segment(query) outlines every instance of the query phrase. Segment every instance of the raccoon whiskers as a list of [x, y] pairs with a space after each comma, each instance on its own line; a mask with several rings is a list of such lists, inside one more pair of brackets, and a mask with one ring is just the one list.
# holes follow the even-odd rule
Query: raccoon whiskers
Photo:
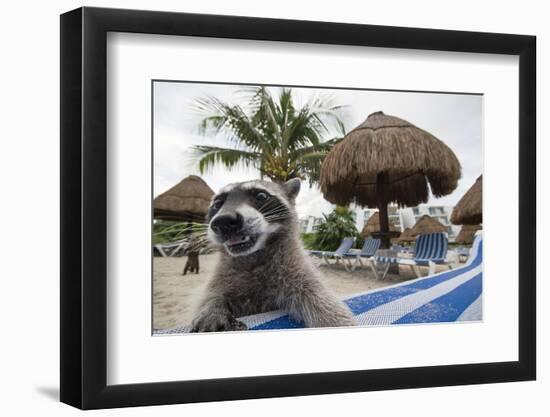
[[277, 200], [275, 199], [271, 199], [258, 208], [258, 212], [259, 211], [263, 213], [267, 208], [267, 211], [281, 209], [287, 210], [288, 209]]
[[189, 243], [187, 247], [187, 250], [192, 251], [199, 251], [202, 249], [210, 249], [214, 247], [214, 246], [210, 240], [208, 239], [203, 235], [204, 236], [192, 235]]
[[268, 199], [262, 206], [260, 206], [258, 210], [260, 210], [264, 209], [264, 208], [269, 206], [270, 205], [279, 204], [281, 203], [277, 201], [272, 199]]
[[288, 216], [290, 214], [289, 213], [288, 209], [280, 207], [278, 207], [266, 212], [262, 212], [263, 216], [267, 218], [267, 217], [279, 215], [284, 214]]
[[270, 211], [264, 212], [261, 213], [265, 216], [268, 216], [281, 213], [288, 213], [288, 209], [279, 207], [275, 208]]
[[269, 221], [273, 221], [284, 220], [289, 219], [289, 216], [284, 214], [278, 214], [280, 215], [265, 216], [265, 220]]

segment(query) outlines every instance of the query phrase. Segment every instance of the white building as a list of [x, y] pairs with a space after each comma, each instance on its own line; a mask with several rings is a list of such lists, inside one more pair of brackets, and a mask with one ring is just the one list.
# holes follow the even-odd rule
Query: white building
[[[371, 216], [375, 214], [378, 210], [377, 209], [361, 208], [353, 205], [349, 207], [356, 212], [355, 217], [357, 230], [362, 231], [366, 223], [367, 223]], [[400, 210], [394, 205], [388, 205], [388, 218], [390, 225], [394, 226], [396, 230], [401, 231], [403, 230], [402, 215], [401, 217]]]
[[[416, 207], [399, 208], [395, 205], [388, 205], [388, 214], [389, 222], [399, 231], [403, 231], [404, 229], [413, 227], [419, 218], [424, 215], [428, 215], [435, 219], [447, 227], [449, 239], [452, 242], [460, 230], [460, 226], [453, 225], [450, 221], [451, 214], [454, 206], [430, 205], [424, 204]], [[379, 210], [375, 209], [361, 208], [356, 206], [351, 207], [356, 213], [356, 227], [360, 232], [371, 216]]]
[[[460, 226], [451, 224], [450, 219], [454, 206], [432, 205], [423, 204], [416, 207], [399, 208], [395, 205], [388, 205], [388, 215], [389, 223], [395, 227], [395, 229], [401, 232], [407, 228], [412, 228], [423, 215], [428, 215], [438, 221], [446, 227], [449, 239], [452, 243], [460, 230]], [[355, 212], [355, 217], [356, 227], [358, 231], [362, 231], [369, 218], [377, 212], [377, 209], [362, 208], [352, 204], [349, 208]], [[300, 219], [300, 231], [303, 233], [311, 233], [315, 232], [320, 224], [324, 222], [324, 218], [309, 215]]]
[[409, 208], [404, 208], [400, 210], [405, 227], [412, 227], [421, 216], [428, 215], [438, 221], [446, 227], [450, 242], [455, 240], [454, 239], [458, 234], [460, 230], [460, 225], [453, 225], [450, 221], [451, 214], [453, 210], [454, 206], [428, 205], [418, 205], [420, 206]]
[[303, 233], [311, 233], [316, 232], [317, 229], [320, 224], [324, 222], [324, 218], [320, 217], [317, 217], [309, 215], [309, 216], [301, 218], [300, 219], [300, 231]]

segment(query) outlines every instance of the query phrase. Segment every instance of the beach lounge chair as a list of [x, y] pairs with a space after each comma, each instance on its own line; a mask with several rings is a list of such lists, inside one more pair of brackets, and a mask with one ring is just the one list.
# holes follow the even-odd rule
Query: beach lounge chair
[[[482, 321], [482, 234], [476, 236], [468, 261], [462, 267], [379, 289], [373, 290], [353, 296], [344, 301], [355, 316], [359, 325], [364, 326], [397, 325], [401, 324]], [[304, 328], [303, 324], [294, 320], [285, 311], [273, 311], [239, 318], [251, 330], [289, 329]], [[167, 335], [190, 332], [190, 325], [152, 331], [156, 335]]]
[[[334, 251], [322, 251], [314, 250], [309, 252], [310, 254], [315, 256], [320, 257], [329, 265], [332, 265], [329, 261], [331, 258], [336, 260], [335, 264], [338, 264], [340, 260], [342, 260], [344, 256], [352, 247], [354, 243], [355, 239], [352, 237], [345, 237], [342, 241], [339, 247]], [[343, 266], [346, 266], [345, 262]]]
[[[348, 271], [353, 271], [357, 268], [358, 264], [363, 266], [362, 259], [366, 259], [367, 265], [374, 269], [374, 265], [372, 264], [371, 260], [380, 246], [382, 240], [378, 239], [369, 238], [364, 241], [362, 249], [360, 251], [356, 252], [349, 251], [343, 255], [345, 262], [347, 259], [348, 263], [344, 262], [344, 265]], [[355, 261], [352, 266], [351, 261], [353, 258]]]
[[457, 251], [458, 257], [460, 262], [465, 262], [468, 258], [470, 254], [470, 249], [465, 247], [464, 247], [457, 249]]
[[[436, 233], [423, 234], [416, 237], [415, 252], [412, 259], [407, 259], [394, 256], [375, 256], [376, 264], [381, 263], [386, 265], [383, 273], [381, 279], [385, 278], [391, 264], [406, 265], [410, 266], [417, 277], [421, 277], [419, 266], [429, 266], [429, 271], [428, 275], [433, 275], [435, 272], [435, 266], [439, 264], [446, 265], [451, 269], [450, 265], [445, 263], [445, 259], [447, 254], [448, 244], [447, 233], [438, 232]], [[376, 276], [379, 277], [377, 271]]]
[[162, 257], [168, 257], [176, 255], [178, 251], [184, 247], [188, 243], [188, 239], [182, 239], [173, 242], [167, 243], [158, 244], [154, 245], [154, 250], [158, 251]]
[[392, 244], [391, 249], [397, 252], [398, 253], [403, 252], [405, 248], [403, 246], [399, 245], [393, 245]]

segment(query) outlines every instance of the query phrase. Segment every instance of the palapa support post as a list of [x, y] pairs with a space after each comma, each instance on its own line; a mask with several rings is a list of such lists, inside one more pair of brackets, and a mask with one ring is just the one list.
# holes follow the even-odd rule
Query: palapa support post
[[[379, 211], [379, 219], [380, 231], [382, 234], [380, 248], [386, 256], [391, 256], [394, 254], [389, 251], [390, 247], [390, 232], [388, 212], [388, 200], [387, 195], [388, 179], [388, 174], [384, 172], [379, 172], [376, 177], [376, 189], [377, 203]], [[383, 276], [385, 277], [387, 273], [399, 275], [399, 266], [396, 264], [388, 264]]]
[[380, 231], [384, 234], [381, 239], [381, 249], [389, 249], [390, 245], [389, 230], [388, 207], [388, 203], [385, 190], [386, 192], [387, 175], [383, 172], [377, 173], [376, 188], [377, 198], [378, 202], [379, 216]]

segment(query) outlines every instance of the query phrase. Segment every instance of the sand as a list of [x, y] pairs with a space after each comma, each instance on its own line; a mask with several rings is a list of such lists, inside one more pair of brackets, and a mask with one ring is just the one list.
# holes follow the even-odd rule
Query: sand
[[[194, 309], [200, 298], [204, 288], [213, 273], [218, 254], [200, 255], [200, 274], [189, 273], [183, 277], [182, 273], [187, 257], [154, 257], [153, 306], [153, 326], [156, 330], [191, 324]], [[376, 279], [372, 271], [365, 266], [352, 272], [347, 272], [341, 264], [328, 266], [319, 260], [315, 262], [320, 269], [323, 281], [339, 298], [344, 299], [354, 295], [374, 289], [393, 285], [408, 280], [416, 278], [409, 267], [400, 267], [400, 274], [388, 274], [384, 280]], [[427, 275], [427, 268], [421, 268], [423, 275]]]

